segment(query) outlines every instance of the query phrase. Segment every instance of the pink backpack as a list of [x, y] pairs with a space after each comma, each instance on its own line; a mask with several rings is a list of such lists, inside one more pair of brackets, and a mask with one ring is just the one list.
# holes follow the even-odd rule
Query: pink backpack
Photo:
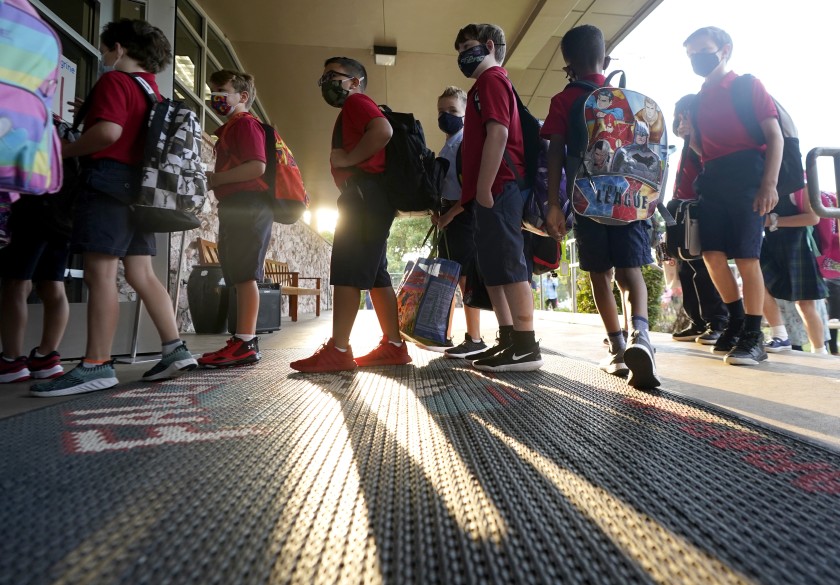
[[0, 191], [14, 192], [39, 195], [59, 191], [62, 180], [62, 167], [60, 142], [52, 121], [51, 102], [59, 79], [60, 43], [53, 29], [44, 22], [27, 0], [0, 0], [0, 106]]

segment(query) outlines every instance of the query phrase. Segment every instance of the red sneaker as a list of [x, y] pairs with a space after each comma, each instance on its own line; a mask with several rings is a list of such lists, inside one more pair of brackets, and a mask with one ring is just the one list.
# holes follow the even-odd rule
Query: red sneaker
[[25, 356], [21, 356], [10, 362], [2, 358], [2, 354], [0, 354], [0, 383], [9, 383], [25, 381], [30, 379], [30, 372], [27, 366], [27, 360]]
[[383, 336], [378, 346], [367, 354], [355, 359], [356, 364], [362, 367], [384, 365], [401, 365], [410, 363], [412, 360], [408, 353], [407, 344], [404, 342], [398, 347], [389, 342], [387, 336]]
[[337, 350], [331, 337], [327, 342], [322, 345], [313, 355], [308, 358], [291, 362], [290, 367], [295, 370], [308, 373], [346, 371], [353, 370], [357, 367], [353, 357], [352, 350], [349, 346], [345, 352]]
[[27, 359], [27, 365], [32, 379], [49, 379], [57, 377], [65, 373], [60, 362], [60, 355], [56, 350], [42, 357], [38, 357], [35, 355], [38, 348], [34, 348]]
[[199, 365], [210, 368], [229, 367], [252, 364], [260, 360], [261, 356], [258, 345], [258, 338], [256, 337], [247, 342], [233, 335], [227, 342], [225, 347], [217, 351], [203, 354], [197, 361]]

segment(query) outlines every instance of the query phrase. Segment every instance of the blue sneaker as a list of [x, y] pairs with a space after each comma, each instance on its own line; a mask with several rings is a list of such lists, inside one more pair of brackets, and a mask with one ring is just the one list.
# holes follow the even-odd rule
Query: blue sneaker
[[74, 395], [107, 389], [116, 386], [119, 382], [115, 375], [115, 371], [111, 361], [94, 367], [86, 367], [81, 363], [72, 370], [57, 378], [45, 383], [33, 385], [30, 389], [30, 394], [34, 396], [45, 397]]
[[792, 342], [788, 339], [783, 340], [778, 337], [773, 337], [770, 341], [766, 342], [764, 348], [766, 352], [773, 353], [777, 353], [785, 351], [792, 351]]
[[144, 373], [142, 377], [144, 381], [155, 381], [171, 379], [179, 376], [186, 372], [194, 369], [198, 367], [198, 362], [192, 355], [187, 348], [185, 343], [183, 343], [168, 354], [164, 355], [160, 361], [148, 371]]

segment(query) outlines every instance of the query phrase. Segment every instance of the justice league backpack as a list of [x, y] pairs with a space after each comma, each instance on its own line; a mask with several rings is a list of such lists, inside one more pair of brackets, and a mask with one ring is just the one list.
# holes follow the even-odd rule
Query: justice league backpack
[[[626, 78], [623, 71], [614, 71], [603, 87], [588, 81], [575, 81], [570, 84], [589, 90], [576, 100], [571, 109], [566, 164], [567, 188], [575, 213], [602, 223], [618, 225], [651, 218], [658, 206], [662, 211], [661, 190], [666, 182], [668, 149], [666, 124], [661, 109], [654, 100], [640, 93], [625, 89]], [[621, 73], [619, 88], [606, 87], [613, 75]]]

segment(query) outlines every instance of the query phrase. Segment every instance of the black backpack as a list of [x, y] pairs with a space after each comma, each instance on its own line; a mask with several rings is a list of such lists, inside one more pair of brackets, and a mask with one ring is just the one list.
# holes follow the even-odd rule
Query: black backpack
[[[380, 105], [379, 108], [392, 127], [392, 136], [385, 148], [386, 161], [384, 174], [386, 183], [386, 190], [389, 201], [398, 211], [403, 213], [426, 212], [434, 208], [438, 195], [435, 178], [436, 170], [435, 153], [426, 146], [425, 136], [421, 123], [410, 113], [393, 112], [387, 105]], [[343, 143], [342, 134], [341, 114], [334, 128], [332, 144], [334, 148], [341, 148]]]

